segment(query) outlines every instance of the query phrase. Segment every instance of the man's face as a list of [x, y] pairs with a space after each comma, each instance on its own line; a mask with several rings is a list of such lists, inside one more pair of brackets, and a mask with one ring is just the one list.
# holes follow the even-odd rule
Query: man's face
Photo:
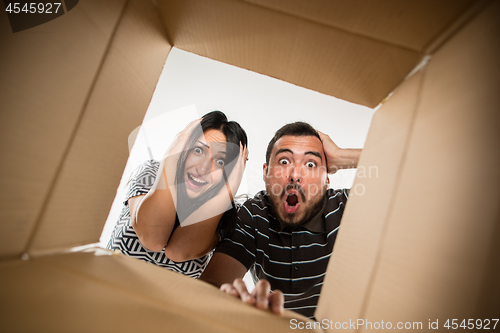
[[306, 222], [316, 214], [322, 206], [324, 194], [328, 187], [328, 181], [326, 165], [322, 142], [315, 136], [283, 136], [275, 143], [270, 156], [269, 165], [264, 164], [264, 179], [272, 207], [279, 220], [286, 225], [298, 226]]

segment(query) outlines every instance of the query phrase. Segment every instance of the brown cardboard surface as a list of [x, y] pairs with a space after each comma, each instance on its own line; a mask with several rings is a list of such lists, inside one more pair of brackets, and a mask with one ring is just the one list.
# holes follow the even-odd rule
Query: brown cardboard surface
[[[3, 304], [0, 313], [0, 326], [2, 331], [17, 332], [82, 332], [139, 331], [158, 330], [172, 332], [287, 332], [290, 328], [290, 319], [295, 318], [299, 322], [308, 322], [308, 319], [288, 311], [281, 317], [246, 305], [233, 297], [220, 292], [217, 288], [205, 283], [138, 260], [122, 256], [96, 256], [91, 253], [74, 253], [65, 255], [51, 256], [23, 262], [19, 261], [0, 264], [0, 300]], [[9, 304], [3, 303], [9, 299]]]
[[497, 282], [500, 281], [500, 267], [498, 264], [500, 261], [500, 245], [498, 241], [500, 238], [500, 209], [497, 215], [497, 219], [495, 223], [495, 227], [491, 235], [491, 245], [488, 253], [485, 258], [487, 265], [483, 273], [484, 277], [480, 287], [480, 290], [476, 298], [478, 299], [474, 317], [479, 318], [481, 317], [486, 318], [496, 318], [500, 312], [500, 284]]
[[[126, 257], [97, 257], [91, 254], [54, 255], [27, 261], [5, 259], [27, 249], [35, 254], [97, 241], [128, 154], [126, 137], [142, 118], [170, 47], [150, 0], [107, 1], [83, 0], [71, 12], [47, 24], [12, 35], [3, 15], [0, 20], [2, 52], [0, 56], [2, 111], [0, 115], [2, 158], [2, 204], [0, 250], [0, 325], [4, 331], [99, 331], [159, 329], [184, 332], [267, 331], [289, 331], [290, 312], [283, 319], [249, 307], [208, 285]], [[378, 322], [445, 320], [449, 318], [474, 318], [499, 314], [499, 270], [500, 160], [498, 127], [500, 103], [499, 32], [500, 2], [495, 1], [442, 46], [427, 67], [402, 85], [376, 115], [360, 164], [366, 175], [376, 165], [381, 177], [357, 178], [328, 271], [317, 317], [338, 321], [362, 319]], [[345, 17], [351, 31], [317, 22], [323, 13], [301, 18], [243, 1], [217, 0], [158, 1], [164, 25], [175, 46], [365, 105], [375, 105], [397, 85], [423, 55], [410, 49], [423, 46], [434, 30], [456, 17], [470, 2], [457, 0], [447, 14], [436, 6], [437, 21], [422, 29], [422, 37], [399, 46], [407, 31], [389, 33], [387, 39], [364, 35], [363, 29], [381, 33], [370, 25], [377, 20], [359, 23], [357, 18]], [[364, 195], [355, 195], [357, 184], [366, 186]], [[388, 15], [399, 20], [392, 7]], [[381, 10], [393, 2], [380, 2]]]
[[300, 0], [241, 0], [271, 9], [347, 31], [351, 33], [368, 37], [387, 43], [422, 52], [435, 39], [468, 7], [475, 1], [473, 0], [417, 1], [381, 0], [374, 1], [354, 0], [355, 1], [327, 0], [304, 1]]
[[101, 232], [128, 157], [128, 134], [141, 123], [169, 51], [171, 47], [167, 40], [156, 9], [150, 1], [128, 0], [108, 52], [105, 57], [99, 76], [94, 85], [80, 123], [61, 169], [41, 220], [28, 250], [33, 253], [58, 248], [63, 248], [97, 242]]
[[409, 139], [417, 105], [417, 99], [423, 76], [421, 72], [417, 72], [397, 89], [391, 97], [374, 115], [370, 131], [365, 144], [364, 151], [358, 164], [357, 178], [351, 189], [349, 199], [330, 262], [316, 313], [318, 320], [328, 319], [337, 322], [346, 322], [360, 318], [366, 294], [369, 292], [380, 250], [384, 242], [384, 234], [391, 205], [397, 193], [396, 187], [399, 177], [399, 173]]
[[2, 159], [0, 166], [1, 186], [4, 190], [0, 193], [2, 229], [0, 236], [0, 256], [19, 254], [23, 251], [50, 192], [51, 186], [58, 175], [58, 171], [84, 106], [93, 82], [98, 75], [101, 62], [124, 4], [122, 0], [107, 1], [89, 0], [80, 3], [75, 9], [52, 21], [34, 28], [13, 34], [5, 14], [0, 15], [0, 99], [1, 103], [0, 124], [0, 148]]
[[498, 219], [500, 200], [500, 152], [499, 115], [500, 67], [497, 61], [500, 57], [500, 4], [498, 0], [467, 25], [434, 55], [427, 68], [413, 130], [397, 187], [397, 195], [391, 209], [383, 246], [380, 250], [380, 256], [362, 317], [370, 321], [422, 322], [425, 330], [429, 321], [439, 320], [441, 329], [447, 319], [465, 319], [483, 317], [488, 313], [478, 312], [488, 303], [496, 312], [490, 308], [488, 314], [498, 313], [499, 305], [482, 298], [488, 290], [498, 290]]
[[157, 2], [169, 37], [175, 47], [233, 65], [261, 73], [352, 102], [374, 107], [394, 89], [422, 58], [422, 53], [350, 32], [245, 2], [229, 0], [164, 0]]

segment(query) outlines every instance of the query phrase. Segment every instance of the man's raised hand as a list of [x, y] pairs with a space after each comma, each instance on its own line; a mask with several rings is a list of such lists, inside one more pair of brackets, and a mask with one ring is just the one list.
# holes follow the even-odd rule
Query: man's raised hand
[[332, 174], [338, 171], [339, 169], [356, 168], [358, 163], [361, 152], [361, 149], [343, 149], [338, 147], [328, 135], [318, 131], [320, 137], [323, 144], [323, 147], [327, 162], [328, 173]]

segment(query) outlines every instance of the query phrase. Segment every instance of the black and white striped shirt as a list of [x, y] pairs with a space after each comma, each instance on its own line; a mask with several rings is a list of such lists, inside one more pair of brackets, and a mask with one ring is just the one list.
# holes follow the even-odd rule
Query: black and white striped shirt
[[236, 259], [252, 272], [254, 280], [265, 279], [269, 281], [272, 289], [279, 289], [285, 294], [285, 309], [295, 311], [310, 318], [314, 318], [314, 314], [319, 297], [327, 267], [348, 196], [349, 190], [337, 190], [329, 189], [325, 196], [323, 209], [314, 217], [302, 226], [292, 231], [289, 227], [283, 228], [273, 216], [273, 212], [265, 191], [261, 191], [253, 198], [246, 201], [238, 212], [238, 223], [235, 231], [231, 239], [226, 238], [217, 246], [216, 251], [226, 254]]

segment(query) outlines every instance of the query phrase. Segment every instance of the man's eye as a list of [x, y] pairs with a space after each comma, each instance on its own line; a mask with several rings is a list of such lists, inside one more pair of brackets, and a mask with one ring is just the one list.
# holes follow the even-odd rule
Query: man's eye
[[312, 168], [316, 167], [316, 163], [311, 161], [310, 161], [306, 163], [306, 165], [308, 168]]
[[279, 159], [279, 164], [285, 165], [289, 164], [289, 161], [286, 159], [281, 159], [280, 161]]
[[219, 167], [223, 167], [225, 165], [225, 161], [220, 159], [216, 161], [216, 163]]

